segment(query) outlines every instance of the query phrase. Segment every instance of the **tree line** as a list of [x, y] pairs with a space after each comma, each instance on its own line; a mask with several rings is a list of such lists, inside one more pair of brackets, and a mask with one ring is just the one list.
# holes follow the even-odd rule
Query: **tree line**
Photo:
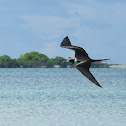
[[[18, 58], [16, 59], [12, 59], [10, 56], [6, 55], [0, 56], [0, 68], [40, 68], [44, 67], [48, 68], [52, 68], [57, 66], [62, 68], [71, 67], [75, 67], [70, 63], [64, 63], [62, 62], [66, 60], [66, 59], [62, 57], [57, 56], [54, 58], [50, 58], [44, 54], [38, 53], [40, 52], [29, 52], [31, 53], [26, 53], [22, 55]], [[105, 63], [93, 63], [92, 66], [92, 67], [96, 68], [95, 67], [99, 68], [97, 67], [108, 67], [109, 65]]]

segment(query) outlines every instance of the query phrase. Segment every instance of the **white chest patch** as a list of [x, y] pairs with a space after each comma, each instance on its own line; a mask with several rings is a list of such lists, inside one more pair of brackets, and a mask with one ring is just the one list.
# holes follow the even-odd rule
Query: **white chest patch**
[[77, 58], [76, 57], [74, 61], [77, 62]]

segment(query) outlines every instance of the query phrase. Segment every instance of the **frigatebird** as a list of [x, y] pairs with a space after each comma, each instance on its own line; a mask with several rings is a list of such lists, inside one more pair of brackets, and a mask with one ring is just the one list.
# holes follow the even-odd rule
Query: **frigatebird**
[[102, 59], [94, 60], [89, 57], [86, 51], [82, 48], [77, 46], [71, 45], [71, 43], [68, 37], [69, 36], [66, 36], [61, 43], [60, 47], [61, 45], [61, 47], [71, 49], [75, 51], [75, 57], [74, 59], [70, 59], [66, 61], [63, 62], [70, 62], [75, 65], [78, 70], [92, 82], [97, 85], [97, 86], [102, 87], [94, 77], [90, 71], [90, 69], [89, 71], [92, 62], [96, 62], [101, 61], [108, 60], [110, 59]]

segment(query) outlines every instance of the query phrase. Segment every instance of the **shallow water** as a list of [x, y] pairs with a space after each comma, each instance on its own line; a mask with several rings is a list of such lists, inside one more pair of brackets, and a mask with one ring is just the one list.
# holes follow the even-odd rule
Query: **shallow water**
[[100, 88], [91, 82], [80, 73], [80, 72], [73, 68], [62, 68], [58, 69], [52, 68], [46, 69], [48, 68], [28, 69], [0, 69], [0, 125], [3, 126], [64, 126], [126, 126], [126, 69], [103, 69], [99, 68], [91, 69], [91, 71], [100, 84], [104, 87]]

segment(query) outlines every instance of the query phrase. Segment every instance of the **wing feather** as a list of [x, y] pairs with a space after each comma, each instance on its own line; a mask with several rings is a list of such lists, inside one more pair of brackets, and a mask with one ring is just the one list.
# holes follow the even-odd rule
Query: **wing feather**
[[65, 37], [61, 43], [61, 47], [71, 49], [75, 51], [75, 58], [80, 59], [84, 59], [82, 60], [89, 59], [90, 59], [88, 56], [87, 52], [82, 48], [80, 47], [71, 45], [71, 43], [68, 37], [69, 36]]
[[102, 87], [97, 81], [94, 77], [89, 70], [91, 63], [87, 61], [84, 61], [80, 62], [80, 63], [76, 65], [76, 68], [86, 77], [92, 82], [97, 85], [97, 86]]

